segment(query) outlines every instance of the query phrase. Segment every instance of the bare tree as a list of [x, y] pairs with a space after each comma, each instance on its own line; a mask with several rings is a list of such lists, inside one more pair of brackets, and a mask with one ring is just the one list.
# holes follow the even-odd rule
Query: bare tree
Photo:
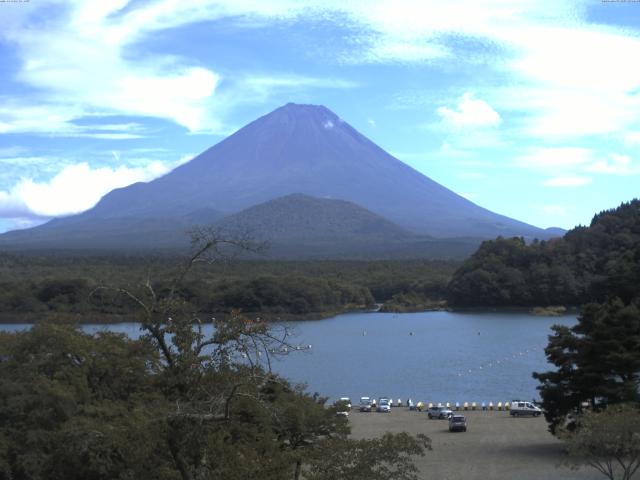
[[[271, 369], [273, 356], [284, 355], [296, 349], [289, 342], [290, 331], [285, 327], [271, 325], [259, 317], [250, 319], [236, 309], [223, 318], [203, 317], [201, 312], [194, 311], [181, 295], [181, 289], [188, 275], [196, 265], [203, 263], [226, 262], [244, 252], [260, 252], [265, 246], [252, 241], [247, 235], [228, 237], [209, 227], [198, 227], [191, 231], [191, 252], [170, 280], [168, 287], [158, 291], [150, 275], [139, 285], [131, 287], [99, 287], [96, 291], [110, 288], [137, 305], [144, 339], [154, 346], [160, 357], [162, 368], [160, 377], [164, 394], [176, 407], [165, 416], [168, 427], [167, 444], [183, 480], [192, 480], [206, 475], [210, 468], [206, 453], [206, 441], [202, 441], [214, 424], [229, 421], [235, 400], [247, 398], [273, 415], [276, 411], [260, 394], [262, 388], [270, 382], [280, 382]], [[201, 451], [193, 452], [196, 444]]]

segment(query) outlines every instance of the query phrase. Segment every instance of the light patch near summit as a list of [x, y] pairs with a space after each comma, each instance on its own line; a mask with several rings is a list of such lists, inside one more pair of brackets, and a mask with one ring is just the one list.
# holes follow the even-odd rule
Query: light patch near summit
[[332, 129], [334, 127], [334, 123], [330, 120], [326, 120], [323, 124], [323, 128], [328, 129]]

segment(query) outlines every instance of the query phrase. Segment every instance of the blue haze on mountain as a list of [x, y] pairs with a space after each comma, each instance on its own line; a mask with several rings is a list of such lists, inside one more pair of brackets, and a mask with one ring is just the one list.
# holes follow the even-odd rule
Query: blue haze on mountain
[[[401, 230], [412, 238], [417, 235], [439, 238], [461, 237], [492, 238], [501, 235], [543, 239], [559, 235], [555, 230], [547, 231], [487, 210], [444, 187], [390, 155], [325, 107], [290, 103], [254, 121], [188, 162], [162, 177], [147, 183], [138, 183], [110, 192], [93, 208], [81, 214], [54, 220], [41, 226], [0, 236], [0, 245], [15, 243], [44, 247], [83, 246], [109, 249], [135, 245], [161, 248], [175, 246], [183, 242], [185, 228], [194, 223], [216, 223], [224, 217], [277, 198], [288, 196], [289, 203], [309, 198], [344, 200], [383, 218], [377, 222], [389, 231], [389, 221], [400, 227], [394, 231], [395, 238]], [[335, 212], [337, 205], [327, 203], [327, 208]]]

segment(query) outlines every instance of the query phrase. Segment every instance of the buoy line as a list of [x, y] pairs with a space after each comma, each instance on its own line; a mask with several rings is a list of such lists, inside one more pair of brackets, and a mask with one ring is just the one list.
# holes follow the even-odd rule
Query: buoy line
[[490, 361], [479, 364], [474, 367], [465, 369], [458, 371], [456, 375], [459, 377], [476, 373], [509, 364], [514, 360], [540, 351], [540, 346], [530, 346], [521, 351], [509, 353], [503, 357]]

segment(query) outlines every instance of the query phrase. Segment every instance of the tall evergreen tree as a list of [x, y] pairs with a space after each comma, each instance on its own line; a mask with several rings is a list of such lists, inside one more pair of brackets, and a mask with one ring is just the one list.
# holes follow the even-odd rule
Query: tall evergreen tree
[[587, 402], [595, 408], [602, 405], [626, 402], [636, 402], [640, 400], [640, 309], [634, 304], [625, 305], [620, 299], [616, 298], [601, 304], [593, 303], [583, 306], [577, 325], [571, 327], [553, 326], [554, 334], [550, 336], [549, 344], [545, 350], [549, 362], [558, 368], [553, 371], [532, 374], [542, 383], [538, 388], [541, 394], [546, 416], [552, 432], [567, 420], [567, 415], [581, 411], [583, 402]]

